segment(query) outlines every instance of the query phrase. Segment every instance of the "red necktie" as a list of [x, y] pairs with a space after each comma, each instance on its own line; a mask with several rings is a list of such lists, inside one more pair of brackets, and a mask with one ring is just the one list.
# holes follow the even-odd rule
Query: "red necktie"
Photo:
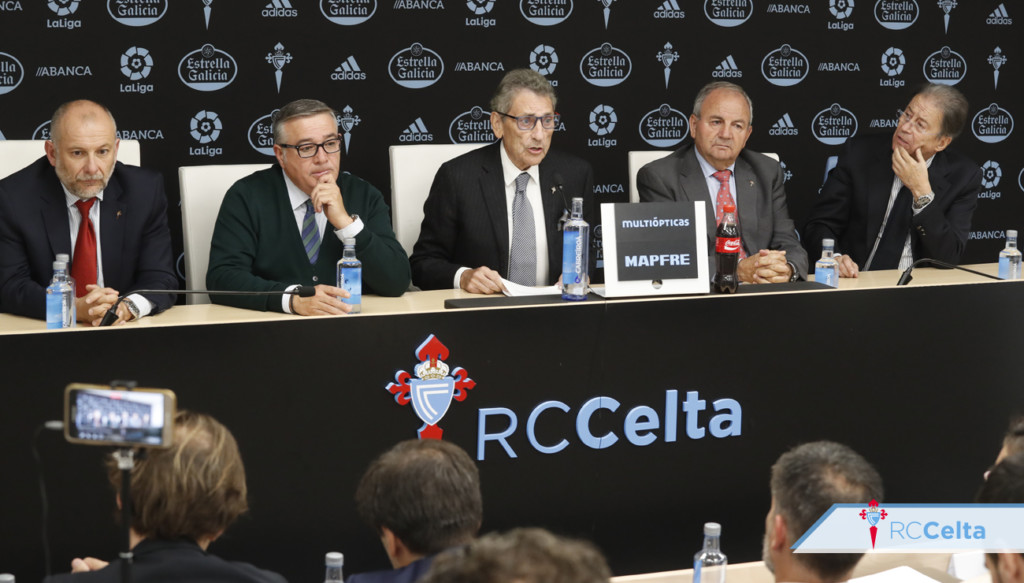
[[76, 297], [82, 297], [87, 293], [86, 286], [97, 283], [98, 268], [95, 231], [89, 216], [90, 210], [96, 198], [91, 198], [87, 200], [80, 200], [75, 203], [81, 215], [81, 220], [74, 251], [71, 274], [76, 281]]
[[[724, 215], [724, 208], [727, 203], [736, 206], [730, 190], [730, 183], [731, 171], [727, 169], [712, 174], [720, 183], [720, 187], [716, 199], [716, 225], [721, 223]], [[740, 255], [741, 259], [746, 258], [746, 254], [741, 246]], [[738, 218], [738, 210], [737, 212], [737, 220]]]

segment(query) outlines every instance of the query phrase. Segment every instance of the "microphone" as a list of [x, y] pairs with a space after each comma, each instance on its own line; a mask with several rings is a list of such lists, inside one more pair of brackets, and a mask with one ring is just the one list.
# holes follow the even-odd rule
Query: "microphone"
[[551, 189], [553, 195], [556, 191], [560, 194], [563, 201], [563, 212], [558, 221], [557, 231], [562, 231], [566, 222], [569, 220], [569, 206], [566, 200], [563, 184], [563, 180], [562, 176], [558, 171], [552, 174], [552, 178], [555, 184]]
[[187, 295], [196, 294], [219, 295], [297, 295], [301, 297], [313, 297], [317, 291], [314, 286], [300, 286], [292, 290], [244, 291], [206, 290], [134, 290], [124, 295], [120, 296], [104, 315], [99, 327], [109, 326], [118, 320], [117, 308], [128, 295], [135, 294], [180, 294]]
[[991, 279], [1000, 280], [999, 277], [984, 273], [978, 271], [963, 267], [928, 258], [923, 258], [916, 261], [902, 273], [896, 285], [901, 286], [908, 284], [913, 279], [911, 275], [912, 270], [919, 265], [930, 264], [940, 267], [964, 271]]

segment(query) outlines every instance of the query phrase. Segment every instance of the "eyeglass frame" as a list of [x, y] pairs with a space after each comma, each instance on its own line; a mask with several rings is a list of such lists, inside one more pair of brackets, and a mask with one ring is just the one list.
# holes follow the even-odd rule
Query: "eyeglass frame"
[[910, 123], [911, 131], [919, 136], [924, 137], [937, 132], [941, 138], [942, 127], [937, 130], [933, 128], [929, 128], [923, 131], [917, 123], [917, 121], [923, 121], [922, 118], [919, 114], [909, 114], [907, 109], [898, 110], [897, 122], [898, 126], [906, 123]]
[[[517, 128], [522, 131], [532, 131], [536, 126], [539, 121], [543, 129], [553, 130], [560, 121], [560, 114], [556, 112], [552, 114], [515, 116], [495, 110], [494, 112], [502, 116], [515, 120]], [[523, 120], [533, 119], [533, 123], [528, 127], [523, 127]], [[551, 118], [551, 123], [550, 127], [546, 126], [543, 120], [545, 118]]]
[[[296, 145], [288, 144], [276, 144], [283, 148], [290, 148], [295, 150], [299, 158], [305, 159], [314, 158], [322, 147], [326, 155], [328, 155], [337, 153], [341, 151], [341, 146], [342, 138], [340, 134], [335, 137], [324, 141], [324, 142], [315, 144], [313, 143], [305, 143]], [[313, 153], [307, 156], [303, 156], [300, 149], [314, 145]], [[326, 144], [333, 141], [338, 142], [338, 149], [334, 151], [328, 151]]]

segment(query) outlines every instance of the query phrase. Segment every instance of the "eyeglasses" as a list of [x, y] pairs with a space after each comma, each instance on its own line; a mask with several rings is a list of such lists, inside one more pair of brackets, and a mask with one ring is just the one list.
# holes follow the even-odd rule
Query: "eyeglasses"
[[281, 148], [291, 148], [296, 150], [300, 158], [313, 158], [321, 147], [327, 155], [339, 152], [341, 148], [341, 140], [338, 138], [333, 138], [319, 144], [307, 143], [298, 145], [278, 144]]
[[534, 129], [539, 120], [544, 129], [554, 129], [560, 121], [560, 114], [557, 113], [540, 116], [533, 115], [513, 116], [503, 112], [495, 111], [500, 115], [515, 120], [518, 129], [524, 131], [529, 131]]
[[920, 135], [927, 134], [930, 130], [930, 129], [927, 123], [922, 117], [913, 115], [905, 110], [899, 113], [898, 123], [901, 125], [905, 123], [909, 123], [913, 132]]

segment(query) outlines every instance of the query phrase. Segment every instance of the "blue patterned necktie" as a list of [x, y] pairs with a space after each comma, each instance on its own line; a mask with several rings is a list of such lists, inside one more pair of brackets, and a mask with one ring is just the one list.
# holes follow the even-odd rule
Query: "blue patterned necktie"
[[515, 195], [512, 206], [513, 229], [510, 250], [510, 258], [508, 279], [515, 283], [528, 286], [536, 286], [536, 237], [533, 212], [531, 205], [526, 196], [526, 187], [529, 180], [529, 173], [523, 172], [515, 179]]
[[301, 236], [307, 255], [311, 264], [316, 264], [321, 242], [315, 218], [315, 213], [313, 205], [311, 201], [305, 201], [306, 211], [303, 219]]

